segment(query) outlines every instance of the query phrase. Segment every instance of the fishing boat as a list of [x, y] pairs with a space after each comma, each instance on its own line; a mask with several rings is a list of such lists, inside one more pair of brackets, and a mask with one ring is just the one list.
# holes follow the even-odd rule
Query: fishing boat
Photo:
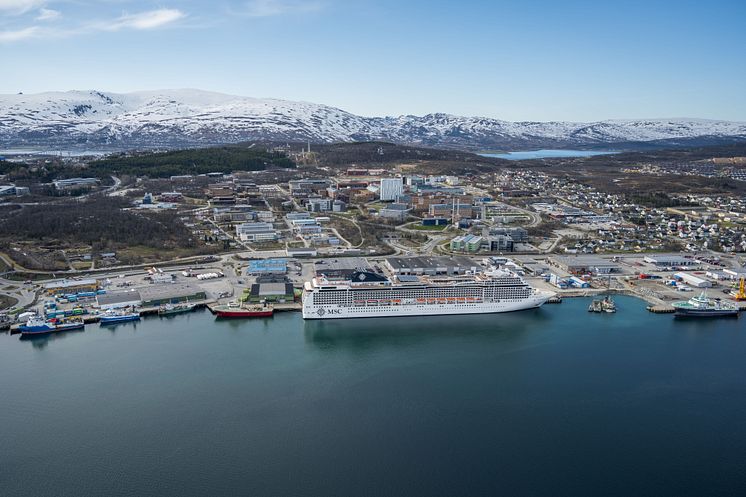
[[674, 309], [675, 316], [682, 317], [737, 317], [740, 310], [737, 305], [731, 302], [722, 301], [718, 299], [710, 299], [707, 295], [705, 290], [699, 295], [694, 297], [687, 301], [674, 302], [672, 305]]
[[108, 311], [100, 316], [100, 325], [115, 324], [125, 322], [136, 321], [140, 320], [140, 315], [136, 312]]
[[233, 301], [228, 303], [227, 305], [220, 305], [209, 308], [218, 318], [240, 318], [263, 317], [271, 317], [274, 311], [273, 306], [266, 304], [252, 304], [248, 305]]
[[165, 316], [179, 314], [193, 311], [197, 304], [183, 303], [178, 304], [166, 304], [159, 307], [158, 312], [158, 316]]

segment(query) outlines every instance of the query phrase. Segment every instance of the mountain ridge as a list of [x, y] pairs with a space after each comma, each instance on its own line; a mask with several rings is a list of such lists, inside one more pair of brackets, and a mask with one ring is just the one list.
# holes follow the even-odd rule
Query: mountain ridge
[[328, 105], [268, 98], [244, 97], [193, 89], [175, 89], [116, 93], [93, 90], [0, 95], [0, 145], [6, 148], [28, 146], [55, 148], [97, 147], [119, 149], [144, 148], [167, 148], [224, 144], [245, 141], [309, 141], [321, 143], [380, 140], [403, 144], [472, 150], [546, 148], [631, 148], [658, 145], [674, 146], [730, 143], [746, 141], [746, 123], [696, 118], [612, 119], [587, 123], [556, 121], [508, 121], [485, 117], [468, 117], [436, 112], [421, 116], [409, 115], [377, 117], [363, 117]]

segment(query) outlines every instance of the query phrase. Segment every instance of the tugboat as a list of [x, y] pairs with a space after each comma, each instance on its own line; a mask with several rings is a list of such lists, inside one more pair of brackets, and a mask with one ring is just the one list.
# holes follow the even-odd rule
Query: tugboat
[[274, 308], [266, 303], [262, 304], [247, 305], [243, 305], [233, 300], [226, 305], [220, 305], [209, 308], [218, 318], [239, 318], [262, 317], [272, 317]]
[[140, 317], [139, 313], [135, 312], [126, 312], [108, 311], [100, 316], [100, 325], [115, 324], [125, 322], [135, 321], [139, 321]]
[[182, 303], [184, 304], [166, 304], [159, 307], [158, 312], [158, 316], [165, 316], [179, 314], [193, 311], [197, 304]]
[[607, 295], [602, 301], [601, 305], [603, 312], [610, 313], [615, 313], [617, 309], [616, 310], [616, 305], [610, 295]]
[[594, 299], [591, 303], [588, 308], [588, 312], [600, 313], [603, 312], [602, 306], [601, 304], [602, 300], [600, 299]]
[[589, 304], [588, 312], [601, 313], [616, 313], [616, 305], [611, 296], [608, 295], [601, 299], [594, 299], [590, 305]]
[[672, 305], [674, 308], [675, 316], [682, 317], [738, 317], [740, 310], [736, 304], [715, 299], [709, 299], [705, 290], [699, 295], [694, 297], [687, 301], [674, 302]]

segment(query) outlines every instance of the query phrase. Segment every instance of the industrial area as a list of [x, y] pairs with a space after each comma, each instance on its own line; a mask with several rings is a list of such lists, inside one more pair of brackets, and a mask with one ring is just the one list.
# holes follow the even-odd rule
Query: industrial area
[[[746, 244], [746, 204], [739, 195], [683, 192], [628, 195], [546, 169], [494, 168], [460, 174], [426, 174], [415, 165], [397, 161], [378, 167], [321, 165], [309, 148], [297, 154], [290, 146], [265, 149], [265, 157], [293, 157], [298, 170], [213, 172], [152, 178], [145, 175], [85, 177], [86, 163], [70, 159], [57, 168], [78, 167], [82, 176], [60, 178], [43, 185], [33, 183], [32, 167], [52, 167], [50, 159], [14, 158], [26, 167], [24, 179], [0, 189], [7, 236], [0, 251], [3, 314], [1, 324], [15, 330], [32, 316], [58, 324], [114, 324], [151, 315], [166, 317], [206, 307], [218, 317], [268, 317], [277, 312], [301, 310], [304, 285], [319, 276], [345, 282], [356, 272], [375, 274], [391, 282], [403, 282], [408, 277], [440, 275], [470, 277], [497, 267], [523, 278], [531, 287], [563, 297], [624, 293], [643, 298], [653, 312], [673, 312], [672, 303], [685, 299], [688, 293], [708, 292], [713, 300], [746, 301], [743, 287]], [[81, 227], [77, 221], [82, 214], [102, 217]], [[46, 215], [46, 204], [54, 205], [57, 218]], [[651, 175], [651, 171], [634, 169], [627, 175]], [[376, 156], [386, 156], [382, 146]]]
[[[568, 297], [623, 294], [636, 296], [646, 301], [653, 312], [674, 312], [671, 303], [688, 297], [688, 293], [708, 291], [713, 298], [746, 303], [744, 284], [746, 273], [734, 256], [698, 256], [658, 253], [627, 255], [568, 255], [454, 256], [415, 256], [251, 259], [257, 254], [249, 252], [230, 255], [205, 264], [112, 272], [91, 277], [78, 277], [20, 285], [5, 279], [6, 288], [15, 287], [19, 298], [31, 299], [15, 315], [3, 314], [3, 324], [13, 332], [33, 313], [62, 324], [76, 322], [106, 325], [148, 316], [167, 318], [174, 314], [206, 308], [223, 318], [215, 309], [235, 307], [236, 311], [255, 308], [257, 317], [269, 317], [274, 312], [300, 311], [303, 284], [318, 275], [336, 281], [347, 281], [360, 272], [373, 273], [390, 280], [419, 277], [466, 277], [497, 267], [521, 276], [533, 287], [557, 294], [551, 303], [557, 303]], [[254, 314], [246, 314], [234, 317], [250, 317]]]

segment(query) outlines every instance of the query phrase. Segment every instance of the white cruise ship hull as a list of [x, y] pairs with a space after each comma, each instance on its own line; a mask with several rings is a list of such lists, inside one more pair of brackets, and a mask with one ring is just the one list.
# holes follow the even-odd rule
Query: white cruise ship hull
[[348, 306], [331, 304], [327, 305], [314, 305], [309, 299], [305, 299], [303, 305], [303, 318], [311, 320], [328, 319], [422, 316], [483, 314], [510, 312], [536, 308], [542, 305], [555, 294], [548, 292], [538, 291], [529, 297], [517, 300], [502, 300], [498, 302], [464, 303], [435, 303], [431, 304], [407, 303], [396, 305], [372, 305]]

